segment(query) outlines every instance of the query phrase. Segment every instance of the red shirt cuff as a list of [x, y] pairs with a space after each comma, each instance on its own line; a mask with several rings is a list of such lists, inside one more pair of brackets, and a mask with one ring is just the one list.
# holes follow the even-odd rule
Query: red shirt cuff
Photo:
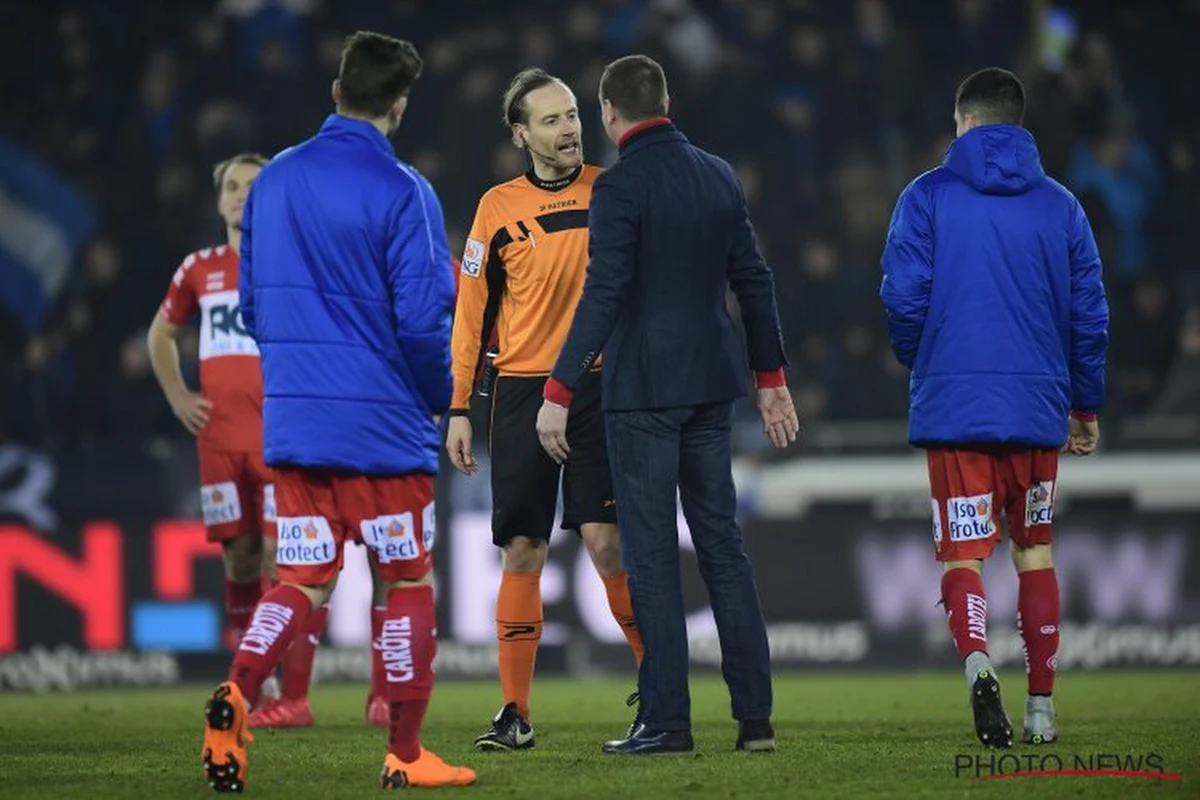
[[765, 389], [782, 387], [786, 385], [785, 373], [783, 368], [767, 371], [759, 371], [755, 373], [755, 385], [756, 389]]
[[546, 382], [543, 393], [544, 399], [550, 402], [563, 407], [569, 407], [573, 399], [573, 390], [551, 376]]
[[1074, 411], [1073, 409], [1069, 415], [1082, 422], [1093, 422], [1097, 420], [1097, 413]]

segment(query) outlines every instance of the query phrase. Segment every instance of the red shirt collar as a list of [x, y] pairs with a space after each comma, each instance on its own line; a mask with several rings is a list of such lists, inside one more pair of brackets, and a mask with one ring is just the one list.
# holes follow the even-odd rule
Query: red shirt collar
[[617, 143], [618, 148], [622, 147], [632, 136], [645, 130], [665, 125], [671, 124], [671, 119], [665, 116], [648, 119], [638, 123], [626, 131], [619, 139]]

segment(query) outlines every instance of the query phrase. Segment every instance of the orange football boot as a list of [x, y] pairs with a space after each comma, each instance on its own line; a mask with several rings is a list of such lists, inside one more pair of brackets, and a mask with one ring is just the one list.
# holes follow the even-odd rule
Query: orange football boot
[[239, 687], [233, 681], [227, 681], [217, 686], [205, 706], [206, 729], [202, 756], [205, 775], [211, 787], [218, 792], [244, 792], [247, 769], [247, 755], [246, 744], [254, 739], [248, 724], [248, 713], [247, 704]]
[[422, 747], [416, 761], [409, 763], [404, 762], [397, 756], [391, 753], [387, 755], [380, 777], [381, 787], [385, 790], [395, 790], [416, 787], [432, 788], [454, 786], [469, 786], [476, 781], [476, 774], [471, 768], [448, 765], [436, 755]]

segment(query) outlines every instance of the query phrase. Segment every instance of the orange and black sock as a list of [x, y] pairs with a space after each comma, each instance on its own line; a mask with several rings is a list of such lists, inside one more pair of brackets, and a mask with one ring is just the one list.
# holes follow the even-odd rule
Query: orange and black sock
[[529, 719], [531, 690], [537, 652], [543, 625], [543, 612], [539, 573], [521, 573], [504, 571], [498, 594], [496, 612], [496, 627], [498, 643], [500, 681], [505, 704], [515, 702], [522, 716]]
[[623, 571], [612, 575], [602, 576], [611, 613], [628, 640], [638, 665], [640, 666], [644, 655], [644, 648], [633, 612], [627, 573]]

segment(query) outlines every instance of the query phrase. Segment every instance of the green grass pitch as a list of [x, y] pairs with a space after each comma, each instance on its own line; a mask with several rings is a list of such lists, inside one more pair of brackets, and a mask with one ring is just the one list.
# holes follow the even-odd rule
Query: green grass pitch
[[[735, 733], [723, 684], [711, 677], [692, 677], [695, 755], [680, 757], [610, 757], [599, 752], [601, 741], [622, 734], [631, 718], [623, 703], [630, 681], [537, 681], [533, 713], [538, 742], [536, 750], [511, 754], [477, 754], [470, 746], [499, 706], [494, 682], [441, 681], [427, 719], [425, 744], [451, 762], [474, 766], [480, 777], [474, 788], [437, 791], [445, 796], [557, 798], [760, 797], [1083, 797], [1200, 797], [1200, 672], [1117, 672], [1062, 674], [1056, 696], [1061, 740], [1041, 748], [1019, 745], [1010, 752], [1018, 756], [1054, 753], [1071, 769], [1074, 758], [1160, 756], [1163, 772], [1181, 774], [1183, 781], [1078, 776], [975, 779], [973, 767], [955, 776], [955, 757], [988, 759], [998, 752], [983, 750], [974, 739], [964, 680], [959, 674], [781, 675], [776, 678], [776, 725], [779, 749], [773, 754], [737, 753], [733, 748]], [[200, 762], [201, 712], [207, 687], [195, 686], [155, 690], [112, 690], [50, 695], [0, 694], [0, 798], [198, 798], [215, 796], [203, 780]], [[317, 685], [312, 692], [317, 724], [308, 730], [259, 731], [251, 748], [247, 795], [264, 798], [351, 798], [376, 792], [386, 735], [363, 722], [364, 685]], [[1004, 687], [1009, 714], [1019, 729], [1024, 677], [1010, 673]]]

